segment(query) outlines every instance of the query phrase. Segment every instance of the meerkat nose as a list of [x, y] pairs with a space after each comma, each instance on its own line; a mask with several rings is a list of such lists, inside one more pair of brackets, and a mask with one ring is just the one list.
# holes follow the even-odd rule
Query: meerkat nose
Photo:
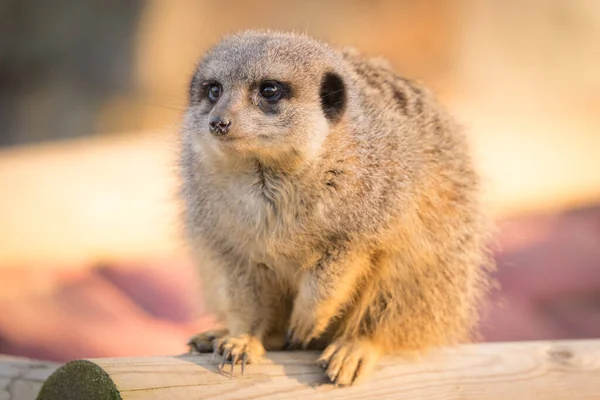
[[231, 125], [231, 121], [229, 119], [223, 118], [219, 116], [215, 116], [210, 118], [209, 125], [210, 132], [217, 135], [223, 135], [227, 134]]

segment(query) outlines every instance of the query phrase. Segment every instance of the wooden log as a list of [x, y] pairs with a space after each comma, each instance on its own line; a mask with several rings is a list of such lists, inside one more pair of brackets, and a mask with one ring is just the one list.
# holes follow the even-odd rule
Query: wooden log
[[249, 365], [242, 377], [238, 365], [232, 379], [226, 366], [225, 372], [218, 372], [217, 360], [210, 360], [212, 355], [78, 360], [68, 363], [55, 372], [44, 384], [37, 400], [79, 399], [110, 400], [155, 399], [277, 399], [288, 398], [335, 399], [355, 398], [360, 399], [473, 399], [481, 400], [512, 399], [568, 399], [573, 400], [600, 399], [600, 340], [502, 343], [475, 344], [442, 349], [416, 359], [401, 356], [383, 358], [373, 375], [362, 384], [345, 388], [337, 388], [326, 382], [323, 373], [315, 363], [317, 352], [270, 352], [267, 359], [258, 364]]
[[61, 366], [57, 363], [37, 361], [22, 358], [0, 355], [0, 400], [34, 400], [36, 397], [44, 381]]

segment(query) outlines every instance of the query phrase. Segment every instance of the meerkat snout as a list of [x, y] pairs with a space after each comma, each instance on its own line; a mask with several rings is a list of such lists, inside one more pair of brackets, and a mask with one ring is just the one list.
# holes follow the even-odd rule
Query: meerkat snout
[[218, 136], [227, 134], [231, 125], [231, 120], [227, 118], [217, 115], [211, 117], [209, 123], [209, 128], [210, 132]]
[[[227, 109], [227, 104], [221, 104], [220, 106], [215, 108], [209, 119], [209, 131], [216, 136], [221, 136], [227, 134], [231, 125], [231, 119], [221, 114]], [[222, 95], [223, 89], [220, 83], [216, 82], [207, 82], [207, 95], [211, 102], [218, 103]]]

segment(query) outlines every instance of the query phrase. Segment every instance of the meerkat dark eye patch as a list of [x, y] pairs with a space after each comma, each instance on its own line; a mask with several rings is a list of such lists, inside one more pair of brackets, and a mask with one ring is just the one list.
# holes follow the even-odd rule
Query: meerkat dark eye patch
[[324, 113], [327, 118], [333, 122], [337, 122], [343, 113], [346, 105], [346, 90], [345, 85], [340, 76], [331, 72], [329, 72], [324, 75], [321, 83], [320, 92], [321, 101]]
[[216, 103], [221, 96], [223, 91], [222, 85], [218, 81], [212, 80], [206, 80], [202, 81], [196, 74], [192, 79], [189, 87], [190, 103], [195, 104], [202, 102], [202, 100], [207, 99], [213, 104]]
[[258, 88], [258, 93], [263, 99], [269, 103], [275, 103], [284, 98], [288, 98], [290, 94], [289, 86], [286, 83], [273, 80], [266, 80], [261, 82]]
[[209, 81], [203, 83], [208, 98], [211, 103], [216, 103], [220, 97], [223, 91], [222, 86], [219, 82], [213, 81]]
[[265, 81], [260, 85], [259, 90], [260, 95], [268, 102], [276, 102], [281, 98], [282, 94], [282, 89], [278, 82], [274, 81]]
[[274, 80], [264, 80], [251, 86], [250, 90], [256, 93], [257, 106], [267, 115], [276, 115], [280, 113], [282, 109], [281, 99], [290, 99], [292, 95], [291, 87], [288, 83]]

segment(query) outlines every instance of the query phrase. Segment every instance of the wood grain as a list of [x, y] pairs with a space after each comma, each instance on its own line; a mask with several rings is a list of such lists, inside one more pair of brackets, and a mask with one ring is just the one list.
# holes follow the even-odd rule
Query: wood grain
[[[323, 399], [459, 399], [463, 400], [536, 399], [600, 399], [600, 340], [581, 340], [576, 341], [497, 343], [467, 345], [443, 349], [415, 359], [400, 356], [383, 358], [373, 376], [362, 384], [348, 388], [337, 388], [325, 382], [322, 372], [314, 362], [317, 354], [310, 352], [272, 352], [262, 363], [248, 366], [246, 375], [240, 377], [239, 366], [233, 378], [218, 372], [216, 361], [212, 361], [210, 355], [136, 358], [100, 359], [77, 361], [68, 364], [76, 373], [63, 373], [59, 380], [54, 378], [58, 371], [45, 383], [40, 400], [51, 400], [62, 398], [80, 399], [75, 395], [79, 389], [85, 391], [88, 397], [96, 390], [93, 385], [114, 385], [119, 393], [106, 398], [137, 399], [284, 399], [300, 398]], [[111, 381], [98, 384], [103, 373]]]
[[0, 355], [0, 400], [34, 400], [36, 397], [44, 381], [54, 372], [60, 367], [60, 364], [49, 362], [36, 361], [8, 356]]

